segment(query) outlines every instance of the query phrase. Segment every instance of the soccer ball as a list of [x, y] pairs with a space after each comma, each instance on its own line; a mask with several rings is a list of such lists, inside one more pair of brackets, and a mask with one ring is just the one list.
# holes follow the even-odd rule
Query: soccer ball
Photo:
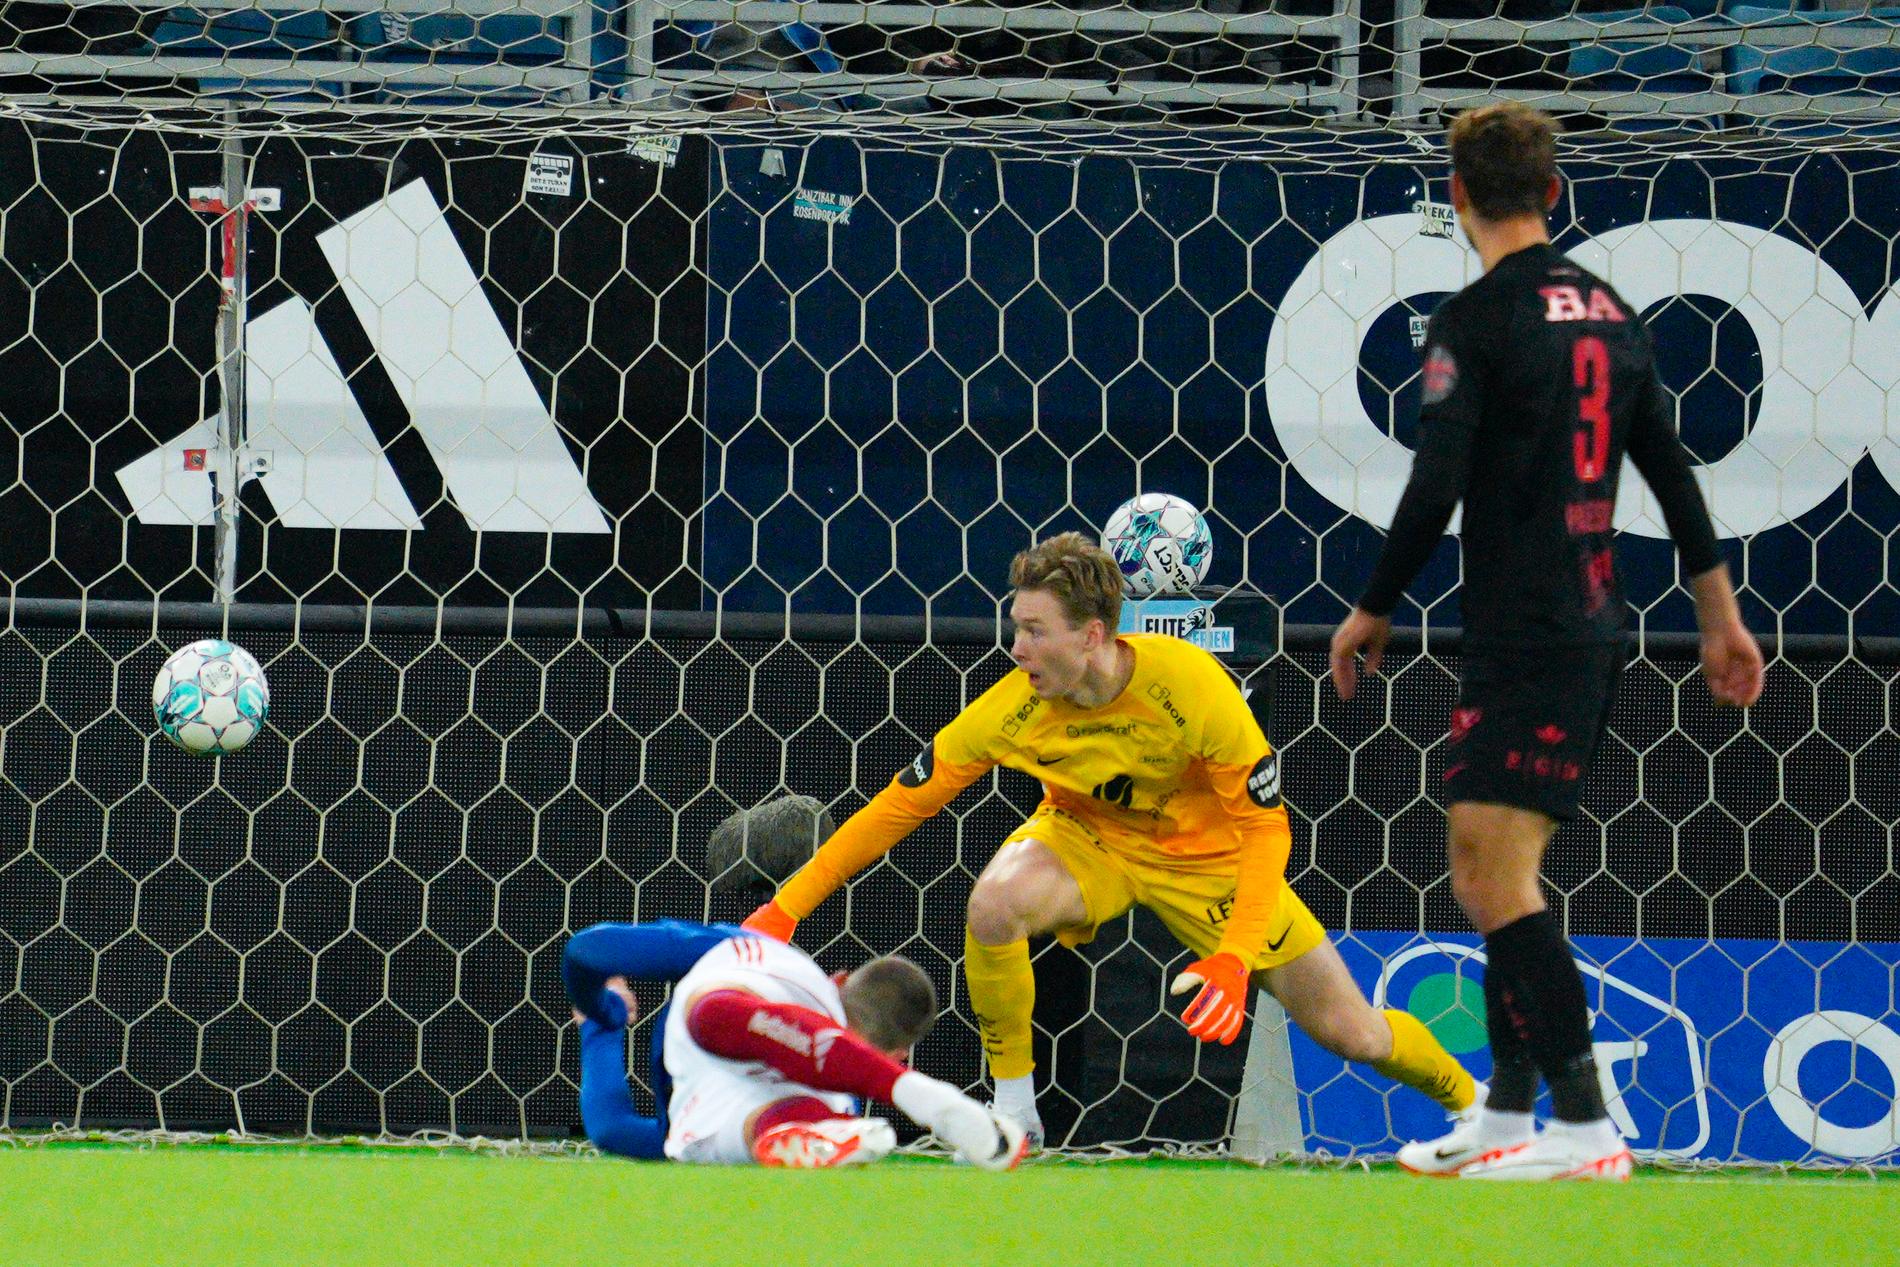
[[153, 687], [153, 712], [159, 728], [178, 746], [195, 755], [215, 755], [234, 752], [246, 746], [265, 722], [270, 697], [262, 669], [251, 655], [231, 642], [207, 638], [176, 651], [158, 672]]
[[1139, 599], [1169, 593], [1187, 594], [1204, 579], [1211, 561], [1212, 545], [1211, 533], [1201, 512], [1182, 498], [1163, 493], [1142, 493], [1122, 505], [1108, 518], [1101, 545], [1113, 556], [1123, 576], [1125, 589], [1130, 596]]

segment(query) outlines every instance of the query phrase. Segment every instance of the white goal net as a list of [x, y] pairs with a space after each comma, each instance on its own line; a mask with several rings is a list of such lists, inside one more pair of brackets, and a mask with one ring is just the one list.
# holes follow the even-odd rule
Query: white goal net
[[[728, 812], [785, 790], [819, 797], [842, 820], [1007, 666], [997, 626], [1009, 556], [1040, 535], [1099, 525], [1137, 490], [1170, 491], [1204, 508], [1214, 532], [1211, 608], [1150, 614], [1237, 632], [1231, 654], [1279, 748], [1296, 833], [1292, 877], [1375, 1002], [1413, 1010], [1483, 1075], [1482, 954], [1443, 880], [1442, 742], [1457, 671], [1456, 545], [1440, 548], [1400, 620], [1418, 627], [1375, 690], [1344, 706], [1324, 679], [1324, 636], [1366, 578], [1408, 467], [1423, 317], [1475, 272], [1444, 205], [1441, 117], [1502, 90], [1548, 103], [1570, 126], [1556, 239], [1644, 309], [1750, 620], [1771, 647], [1769, 691], [1748, 715], [1714, 710], [1695, 672], [1692, 614], [1658, 516], [1633, 479], [1617, 519], [1641, 636], [1580, 821], [1558, 836], [1547, 879], [1585, 968], [1613, 1114], [1645, 1157], [1674, 1162], [1890, 1163], [1900, 1142], [1900, 1024], [1889, 989], [1900, 954], [1900, 573], [1900, 295], [1900, 151], [1891, 139], [1892, 27], [1882, 13], [1649, 10], [1503, 19], [1428, 6], [1093, 8], [743, 3], [601, 5], [460, 0], [437, 6], [5, 5], [0, 25], [0, 411], [13, 440], [0, 553], [0, 1126], [563, 1138], [575, 1128], [575, 1042], [557, 971], [565, 936], [597, 919], [742, 917], [759, 895], [711, 889], [703, 843]], [[1233, 1050], [1194, 1044], [1162, 992], [1183, 953], [1140, 912], [1081, 951], [1038, 947], [1037, 1053], [1054, 1144], [1378, 1156], [1441, 1122], [1433, 1105], [1330, 1059], [1271, 1013]], [[1008, 772], [972, 790], [800, 927], [828, 967], [895, 950], [923, 963], [951, 1008], [918, 1063], [966, 1084], [982, 1072], [958, 964], [968, 885], [1037, 794]], [[211, 763], [176, 752], [150, 724], [149, 681], [171, 647], [213, 632], [246, 645], [271, 678], [272, 726], [244, 752]]]
[[1725, 118], [1758, 123], [1868, 119], [1888, 114], [1900, 69], [1893, 10], [1852, 0], [1772, 6], [1689, 0], [1679, 5], [1631, 5], [1622, 0], [1553, 0], [1507, 5], [1466, 0], [1207, 0], [1203, 3], [1052, 5], [794, 3], [778, 0], [445, 0], [427, 4], [356, 0], [311, 3], [216, 0], [190, 7], [136, 0], [114, 4], [9, 3], [0, 17], [0, 69], [11, 91], [65, 101], [176, 96], [375, 111], [447, 104], [506, 119], [534, 107], [580, 117], [642, 112], [896, 113], [938, 117], [1269, 125], [1316, 119], [1412, 121], [1504, 92], [1606, 119], [1705, 128]]

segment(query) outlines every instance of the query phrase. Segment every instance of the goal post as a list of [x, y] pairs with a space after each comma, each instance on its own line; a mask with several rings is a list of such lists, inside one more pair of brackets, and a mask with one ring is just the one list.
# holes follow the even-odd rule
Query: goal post
[[[1099, 528], [1136, 491], [1171, 491], [1207, 512], [1216, 590], [1252, 601], [1230, 656], [1270, 707], [1296, 839], [1289, 874], [1370, 998], [1412, 1011], [1482, 1074], [1482, 955], [1443, 879], [1442, 740], [1458, 667], [1455, 543], [1428, 564], [1383, 677], [1347, 706], [1325, 680], [1325, 637], [1368, 573], [1408, 467], [1423, 317], [1475, 273], [1443, 203], [1435, 112], [1488, 48], [1603, 52], [1647, 91], [1680, 93], [1748, 37], [1680, 61], [1637, 55], [1718, 35], [1686, 22], [1603, 35], [1418, 26], [1414, 83], [1388, 31], [1345, 27], [1347, 14], [945, 9], [968, 74], [717, 65], [694, 31], [726, 8], [597, 10], [543, 46], [550, 9], [456, 4], [439, 18], [538, 15], [539, 27], [431, 26], [333, 5], [288, 58], [293, 16], [244, 6], [195, 10], [222, 45], [170, 39], [185, 10], [152, 10], [115, 36], [85, 13], [55, 50], [19, 33], [0, 70], [34, 80], [0, 123], [0, 409], [17, 451], [0, 548], [0, 1125], [559, 1138], [576, 1123], [574, 1039], [557, 977], [563, 938], [599, 918], [741, 918], [751, 898], [712, 891], [700, 850], [731, 810], [786, 790], [818, 797], [842, 820], [1009, 665], [1000, 624], [1009, 556], [1041, 535]], [[1546, 879], [1582, 962], [1617, 1119], [1646, 1157], [1670, 1163], [1889, 1164], [1894, 1156], [1900, 877], [1893, 858], [1900, 598], [1888, 561], [1900, 523], [1896, 276], [1900, 155], [1884, 135], [1878, 65], [1854, 61], [1858, 118], [1803, 116], [1802, 128], [1579, 132], [1566, 139], [1556, 241], [1643, 309], [1748, 615], [1773, 657], [1765, 701], [1746, 715], [1712, 708], [1696, 675], [1691, 608], [1660, 520], [1633, 479], [1617, 514], [1640, 641], [1581, 820], [1559, 834]], [[1437, 1107], [1323, 1054], [1260, 1000], [1246, 1044], [1202, 1048], [1183, 1033], [1164, 987], [1184, 952], [1139, 913], [1082, 950], [1037, 946], [1043, 1113], [1062, 1147], [1375, 1157], [1443, 1126]], [[975, 787], [800, 927], [827, 967], [888, 950], [917, 958], [951, 1006], [918, 1063], [969, 1085], [981, 1071], [959, 967], [968, 886], [1037, 793], [1007, 772]], [[271, 729], [214, 764], [174, 752], [148, 722], [149, 681], [169, 648], [214, 631], [241, 641], [271, 676]], [[842, 62], [916, 18], [900, 6], [800, 6]], [[240, 208], [276, 189], [276, 208], [236, 218], [235, 303], [225, 304], [218, 233], [189, 200], [206, 187]], [[839, 83], [870, 96], [910, 83], [928, 108], [821, 104]], [[586, 60], [619, 31], [639, 73], [614, 81]], [[1769, 25], [1815, 38], [1872, 47], [1861, 26]], [[637, 98], [672, 66], [703, 99]], [[713, 112], [714, 92], [762, 91], [774, 107]], [[214, 487], [213, 451], [255, 477]]]

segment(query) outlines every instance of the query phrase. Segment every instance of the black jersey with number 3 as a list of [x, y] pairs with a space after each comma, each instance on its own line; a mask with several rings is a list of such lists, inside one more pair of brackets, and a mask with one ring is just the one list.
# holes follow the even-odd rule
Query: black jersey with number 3
[[1377, 569], [1359, 606], [1376, 615], [1388, 614], [1429, 555], [1462, 498], [1464, 576], [1462, 596], [1466, 643], [1474, 648], [1595, 643], [1620, 638], [1627, 615], [1613, 554], [1613, 522], [1620, 470], [1627, 452], [1655, 495], [1690, 576], [1720, 563], [1706, 509], [1675, 431], [1672, 402], [1658, 380], [1649, 336], [1638, 314], [1612, 288], [1545, 243], [1514, 252], [1442, 305], [1429, 323], [1422, 375], [1422, 405], [1414, 466]]

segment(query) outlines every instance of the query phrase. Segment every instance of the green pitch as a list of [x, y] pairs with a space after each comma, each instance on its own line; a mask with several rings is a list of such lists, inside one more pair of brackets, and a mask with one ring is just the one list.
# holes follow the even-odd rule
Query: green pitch
[[1204, 1161], [1044, 1162], [998, 1176], [922, 1158], [833, 1174], [685, 1168], [583, 1157], [515, 1157], [410, 1149], [54, 1145], [0, 1150], [0, 1261], [14, 1267], [319, 1264], [352, 1267], [538, 1263], [611, 1267], [641, 1263], [759, 1267], [949, 1264], [1287, 1264], [1291, 1267], [1465, 1264], [1587, 1264], [1593, 1267], [1887, 1262], [1900, 1221], [1900, 1178], [1643, 1174], [1631, 1186], [1498, 1186], [1420, 1180], [1390, 1170], [1264, 1169]]

